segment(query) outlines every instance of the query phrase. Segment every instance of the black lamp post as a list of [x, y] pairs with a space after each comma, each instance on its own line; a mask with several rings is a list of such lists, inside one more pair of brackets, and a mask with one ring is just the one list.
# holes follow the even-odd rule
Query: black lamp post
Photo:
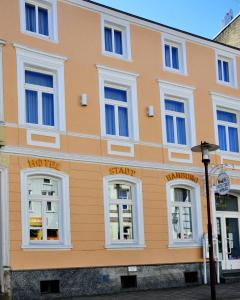
[[210, 274], [211, 295], [211, 299], [215, 300], [216, 298], [216, 278], [215, 265], [213, 249], [213, 238], [212, 233], [211, 212], [210, 202], [209, 189], [209, 181], [208, 170], [208, 166], [210, 162], [210, 157], [209, 152], [219, 149], [219, 146], [218, 146], [214, 144], [210, 144], [204, 141], [200, 145], [192, 147], [191, 150], [194, 152], [201, 152], [202, 154], [202, 162], [204, 163], [205, 171], [206, 196], [207, 200], [207, 205], [208, 227], [208, 236], [209, 252]]

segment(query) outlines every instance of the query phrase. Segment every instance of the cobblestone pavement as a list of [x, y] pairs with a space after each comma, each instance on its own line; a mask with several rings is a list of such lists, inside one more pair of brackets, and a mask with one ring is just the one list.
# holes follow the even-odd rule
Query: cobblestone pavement
[[[176, 288], [157, 290], [145, 291], [129, 292], [125, 292], [117, 294], [111, 295], [88, 296], [82, 297], [77, 297], [65, 299], [66, 300], [127, 300], [206, 300], [211, 299], [210, 292], [210, 287], [205, 285], [200, 285], [202, 286], [198, 286], [183, 288]], [[217, 300], [225, 300], [240, 299], [240, 283], [235, 283], [233, 284], [225, 284], [217, 285], [216, 289], [217, 293]]]

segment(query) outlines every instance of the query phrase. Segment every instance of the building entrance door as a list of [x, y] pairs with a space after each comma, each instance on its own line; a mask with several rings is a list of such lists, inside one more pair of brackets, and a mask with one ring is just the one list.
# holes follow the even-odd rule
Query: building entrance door
[[222, 262], [222, 269], [228, 270], [233, 269], [240, 269], [240, 223], [239, 200], [237, 196], [229, 195], [224, 196], [216, 195], [216, 217], [217, 229], [218, 247], [219, 257]]

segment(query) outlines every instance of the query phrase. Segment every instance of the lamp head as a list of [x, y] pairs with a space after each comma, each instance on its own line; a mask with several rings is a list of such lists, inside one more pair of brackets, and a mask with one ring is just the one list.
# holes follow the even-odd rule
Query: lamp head
[[201, 152], [202, 154], [202, 162], [209, 162], [210, 160], [210, 156], [209, 152], [215, 151], [220, 148], [219, 147], [218, 145], [207, 143], [209, 142], [203, 141], [205, 142], [201, 142], [201, 144], [193, 147], [190, 149], [194, 152]]

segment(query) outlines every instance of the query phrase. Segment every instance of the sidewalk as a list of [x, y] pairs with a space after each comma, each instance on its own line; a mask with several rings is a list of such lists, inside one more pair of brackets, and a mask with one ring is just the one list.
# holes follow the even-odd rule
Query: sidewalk
[[[126, 300], [206, 300], [211, 299], [210, 292], [210, 286], [202, 285], [200, 286], [189, 287], [183, 288], [178, 288], [155, 290], [147, 291], [127, 292], [111, 295], [89, 296], [69, 298], [64, 300]], [[225, 300], [240, 299], [240, 283], [236, 283], [232, 284], [222, 284], [216, 286], [217, 296], [217, 300]]]

